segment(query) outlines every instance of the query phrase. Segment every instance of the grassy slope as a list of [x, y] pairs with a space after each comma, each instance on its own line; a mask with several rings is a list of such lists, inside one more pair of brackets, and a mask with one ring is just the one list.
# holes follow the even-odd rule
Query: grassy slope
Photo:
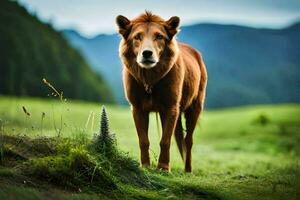
[[[221, 199], [296, 199], [296, 188], [300, 186], [299, 180], [300, 176], [299, 162], [300, 150], [299, 146], [300, 140], [300, 105], [278, 105], [276, 106], [261, 106], [247, 107], [216, 111], [208, 111], [202, 116], [201, 127], [196, 129], [193, 153], [193, 164], [194, 170], [193, 174], [187, 175], [183, 173], [183, 165], [174, 143], [172, 145], [171, 157], [172, 173], [165, 175], [150, 171], [149, 174], [167, 187], [158, 193], [142, 189], [133, 189], [135, 193], [153, 198], [168, 197], [173, 198], [192, 193], [192, 197], [205, 191]], [[0, 97], [0, 117], [4, 123], [4, 133], [25, 135], [34, 137], [43, 135], [52, 136], [57, 136], [58, 132], [54, 130], [54, 125], [59, 128], [62, 120], [62, 127], [61, 136], [75, 138], [84, 133], [91, 135], [99, 129], [99, 116], [101, 105], [78, 102], [70, 102], [62, 103], [55, 100], [23, 99]], [[107, 105], [107, 109], [110, 121], [111, 130], [116, 133], [119, 148], [129, 152], [132, 157], [138, 159], [139, 154], [136, 135], [132, 118], [128, 108]], [[0, 190], [0, 197], [9, 194], [19, 195], [24, 194], [29, 195], [29, 199], [35, 195], [42, 196], [46, 193], [38, 191], [31, 187], [17, 187], [12, 184], [5, 184]], [[159, 149], [159, 140], [154, 115], [150, 123], [149, 133], [151, 144], [151, 155], [154, 167], [156, 165]], [[54, 189], [53, 195], [69, 198], [93, 198], [95, 194], [71, 194]], [[261, 115], [266, 116], [270, 122], [265, 125], [253, 122]], [[170, 188], [188, 188], [188, 190], [181, 190], [173, 196], [170, 192], [165, 192]], [[22, 106], [26, 107], [31, 116], [27, 118], [22, 110]], [[90, 112], [95, 112], [95, 120], [91, 116], [88, 124], [86, 123]], [[46, 114], [42, 123], [42, 111]], [[92, 121], [95, 122], [92, 128]]]

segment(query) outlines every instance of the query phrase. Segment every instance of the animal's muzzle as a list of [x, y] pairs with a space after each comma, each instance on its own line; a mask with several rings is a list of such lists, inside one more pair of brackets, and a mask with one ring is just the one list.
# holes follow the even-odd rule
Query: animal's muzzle
[[152, 57], [153, 53], [151, 50], [144, 50], [142, 53], [144, 59], [148, 59]]
[[156, 63], [156, 62], [153, 57], [153, 52], [150, 50], [144, 50], [142, 53], [142, 60], [141, 62], [146, 65], [150, 65]]

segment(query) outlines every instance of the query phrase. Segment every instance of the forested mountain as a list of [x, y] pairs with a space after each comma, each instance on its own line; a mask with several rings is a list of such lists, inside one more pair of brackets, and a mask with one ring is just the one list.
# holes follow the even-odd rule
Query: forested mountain
[[268, 29], [260, 29], [231, 25], [201, 24], [187, 27], [183, 27], [179, 39], [192, 45], [199, 49], [202, 53], [206, 62], [209, 74], [209, 82], [207, 94], [207, 106], [212, 107], [223, 107], [250, 104], [277, 103], [294, 102], [300, 102], [300, 24], [296, 24], [290, 27], [283, 29], [276, 30]]
[[[178, 40], [187, 43], [201, 51], [205, 61], [208, 71], [209, 78], [208, 82], [206, 106], [210, 108], [236, 106], [250, 104], [300, 102], [300, 24], [296, 24], [292, 26], [282, 29], [261, 29], [232, 25], [202, 24], [198, 24], [190, 26], [183, 26], [178, 35]], [[119, 38], [118, 34], [106, 35], [101, 34], [93, 38], [88, 39], [83, 37], [73, 30], [64, 30], [63, 32], [66, 37], [74, 46], [80, 50], [94, 69], [103, 74], [113, 89], [114, 95], [116, 96], [119, 103], [125, 103], [122, 85], [121, 66], [118, 56]]]
[[69, 45], [68, 41], [58, 32], [53, 29], [51, 25], [40, 22], [37, 17], [31, 15], [21, 6], [17, 2], [0, 0], [0, 94], [8, 95], [27, 96], [35, 96], [46, 97], [49, 92], [41, 80], [45, 78], [54, 85], [59, 91], [63, 91], [65, 98], [71, 98], [107, 102], [114, 102], [111, 91], [99, 73], [97, 74], [92, 70], [85, 60], [76, 49]]

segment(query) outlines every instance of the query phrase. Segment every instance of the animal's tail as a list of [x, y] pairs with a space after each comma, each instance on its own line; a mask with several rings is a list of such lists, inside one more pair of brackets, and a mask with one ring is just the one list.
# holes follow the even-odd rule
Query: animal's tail
[[[196, 55], [199, 66], [200, 66], [201, 76], [199, 88], [199, 97], [198, 95], [201, 105], [201, 109], [200, 116], [201, 118], [201, 114], [204, 109], [204, 105], [206, 94], [206, 89], [208, 78], [206, 67], [202, 56], [200, 52], [199, 51]], [[197, 122], [198, 127], [200, 127], [199, 123], [199, 119]]]
[[184, 132], [182, 127], [181, 116], [182, 115], [180, 115], [177, 121], [175, 132], [174, 134], [177, 146], [181, 156], [182, 160], [185, 161], [185, 157], [186, 153], [185, 153], [186, 151], [184, 139]]
[[[201, 111], [203, 110], [204, 106], [205, 94], [206, 92], [207, 78], [208, 80], [206, 68], [202, 57], [200, 53], [198, 52], [195, 54], [200, 68], [201, 76], [199, 88], [199, 93], [198, 97], [201, 105]], [[186, 149], [184, 137], [184, 131], [182, 127], [181, 116], [182, 115], [180, 115], [177, 122], [175, 132], [175, 137], [178, 148], [183, 161], [185, 161], [186, 151]]]

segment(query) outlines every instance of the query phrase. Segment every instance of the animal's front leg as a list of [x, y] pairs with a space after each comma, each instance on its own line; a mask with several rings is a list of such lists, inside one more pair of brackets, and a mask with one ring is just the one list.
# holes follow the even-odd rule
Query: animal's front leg
[[149, 114], [149, 113], [135, 107], [133, 107], [133, 110], [132, 110], [136, 128], [138, 134], [139, 142], [140, 149], [141, 163], [143, 167], [149, 167], [150, 165], [149, 148], [150, 142], [149, 144], [148, 134]]
[[163, 132], [162, 137], [160, 143], [160, 147], [161, 151], [160, 154], [157, 168], [162, 170], [169, 171], [170, 150], [171, 138], [174, 131], [179, 114], [179, 108], [175, 107], [171, 107], [173, 108], [164, 109], [164, 110], [160, 112], [160, 114], [162, 125]]

